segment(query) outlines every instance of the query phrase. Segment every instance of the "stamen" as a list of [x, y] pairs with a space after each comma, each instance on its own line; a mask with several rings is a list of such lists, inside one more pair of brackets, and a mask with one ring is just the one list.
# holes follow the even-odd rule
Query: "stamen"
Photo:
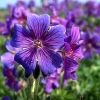
[[74, 59], [74, 56], [77, 60], [81, 60], [81, 57], [77, 56], [73, 54], [73, 50], [71, 48], [70, 51], [65, 55], [69, 57], [73, 57]]
[[91, 48], [92, 46], [92, 44], [90, 43], [88, 43], [88, 47]]
[[42, 41], [38, 40], [35, 40], [34, 45], [39, 48], [40, 47], [42, 47]]

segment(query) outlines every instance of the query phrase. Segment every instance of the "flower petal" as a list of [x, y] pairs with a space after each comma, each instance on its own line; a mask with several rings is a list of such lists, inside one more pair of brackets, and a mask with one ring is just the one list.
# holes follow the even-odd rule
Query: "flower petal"
[[92, 43], [97, 44], [95, 43], [100, 43], [100, 36], [98, 34], [94, 33], [92, 37]]
[[14, 65], [14, 55], [9, 52], [6, 52], [8, 53], [3, 53], [5, 54], [1, 55], [1, 59], [2, 65], [4, 69], [11, 69]]
[[65, 56], [64, 63], [64, 67], [65, 71], [69, 73], [69, 72], [73, 73], [71, 72], [75, 72], [78, 67], [78, 63], [74, 60], [72, 58], [66, 57]]
[[17, 77], [18, 69], [18, 67], [14, 67], [12, 70], [12, 75], [15, 77]]
[[10, 69], [4, 69], [3, 67], [3, 75], [8, 78], [11, 78], [12, 76], [12, 68]]
[[50, 25], [50, 16], [46, 14], [43, 14], [39, 16], [35, 14], [30, 14], [29, 16], [28, 14], [27, 20], [27, 24], [30, 30], [31, 34], [37, 38], [37, 39], [41, 39], [42, 37], [47, 31]]
[[72, 58], [66, 57], [65, 56], [64, 63], [64, 79], [68, 79], [72, 73], [76, 71], [78, 67], [78, 63], [74, 60]]
[[8, 77], [5, 81], [5, 85], [8, 86], [9, 89], [12, 90], [13, 86], [12, 87], [13, 83], [13, 80], [9, 78]]
[[49, 81], [46, 83], [45, 90], [47, 93], [51, 93], [52, 91], [52, 83]]
[[42, 78], [41, 81], [42, 84], [46, 84], [46, 79], [44, 78]]
[[19, 24], [15, 25], [14, 30], [15, 33], [12, 39], [11, 38], [11, 42], [10, 42], [12, 46], [17, 48], [18, 46], [18, 48], [21, 47], [27, 47], [33, 44], [33, 42], [30, 35], [28, 30], [24, 27], [21, 25], [17, 25]]
[[15, 53], [19, 51], [19, 48], [12, 47], [9, 40], [8, 42], [7, 40], [6, 45], [7, 50], [13, 53]]
[[87, 48], [83, 53], [84, 54], [84, 58], [87, 59], [92, 59], [92, 51], [91, 50]]
[[29, 49], [25, 49], [21, 51], [20, 51], [16, 54], [14, 60], [15, 58], [15, 61], [22, 65], [24, 67], [27, 74], [30, 74], [35, 70], [36, 66], [36, 48], [27, 48]]
[[49, 50], [46, 48], [42, 48], [38, 50], [38, 62], [40, 67], [42, 71], [45, 75], [48, 75], [54, 72], [56, 69], [57, 68], [61, 67], [62, 61], [62, 59], [59, 54], [51, 50]]
[[13, 85], [15, 86], [13, 86], [15, 91], [18, 92], [21, 88], [21, 87], [18, 81], [16, 80], [15, 79]]
[[100, 54], [100, 46], [96, 45], [94, 46], [93, 47], [93, 51], [98, 54]]
[[2, 98], [2, 100], [11, 100], [9, 96], [5, 96], [7, 97]]
[[71, 36], [67, 36], [64, 40], [66, 42], [70, 43], [71, 40]]
[[77, 59], [78, 60], [80, 60], [84, 57], [83, 54], [81, 47], [81, 45], [77, 45], [75, 50], [75, 48], [74, 47], [73, 56], [73, 57]]
[[71, 32], [71, 36], [72, 36], [70, 44], [74, 44], [78, 42], [80, 38], [80, 34], [79, 29], [78, 27], [73, 26]]
[[90, 36], [88, 32], [84, 33], [82, 31], [81, 38], [85, 41], [82, 43], [86, 42], [84, 43], [88, 43], [90, 38]]
[[51, 27], [50, 31], [48, 32], [44, 38], [43, 44], [45, 45], [43, 46], [47, 46], [49, 48], [58, 49], [62, 46], [64, 45], [64, 39], [66, 38], [65, 31], [66, 31], [64, 26], [60, 25], [56, 25], [56, 26]]
[[75, 72], [74, 72], [72, 73], [71, 73], [69, 77], [73, 80], [77, 79], [77, 76]]
[[63, 80], [63, 84], [64, 86], [68, 86], [68, 80], [64, 79]]
[[55, 89], [59, 87], [59, 82], [58, 81], [60, 80], [55, 80], [57, 79], [53, 80], [52, 86], [54, 90]]
[[69, 43], [65, 42], [64, 52], [65, 51], [67, 54], [69, 52], [71, 48]]

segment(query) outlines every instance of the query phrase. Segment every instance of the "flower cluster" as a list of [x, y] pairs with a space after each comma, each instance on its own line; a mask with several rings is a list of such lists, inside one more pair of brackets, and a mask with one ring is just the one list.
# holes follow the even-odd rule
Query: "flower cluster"
[[[40, 14], [41, 12], [44, 13], [50, 13], [51, 21], [51, 25], [57, 25], [61, 24], [65, 26], [66, 28], [66, 32], [69, 33], [71, 29], [74, 24], [80, 27], [80, 31], [82, 31], [82, 33], [88, 33], [92, 35], [92, 34], [96, 33], [96, 34], [100, 33], [99, 15], [100, 3], [95, 2], [93, 1], [89, 1], [84, 4], [82, 4], [76, 1], [70, 0], [72, 1], [66, 0], [64, 0], [59, 3], [58, 0], [52, 1], [54, 0], [51, 0], [51, 2], [43, 0], [41, 0], [42, 2], [42, 8], [41, 10], [37, 7], [36, 6], [34, 1], [30, 1], [27, 5], [27, 3], [23, 1], [18, 1], [14, 6], [10, 4], [8, 6], [9, 12], [10, 14], [5, 16], [6, 20], [5, 24], [4, 22], [0, 23], [0, 33], [7, 36], [8, 35], [12, 34], [14, 29], [14, 25], [16, 24], [20, 24], [26, 27], [27, 26], [26, 23], [27, 15], [31, 13], [38, 13]], [[85, 59], [89, 59], [91, 57], [86, 56], [87, 54], [87, 52], [84, 52], [84, 50], [88, 49], [88, 46], [86, 46], [83, 44], [84, 49], [83, 47], [84, 56]], [[91, 48], [93, 49], [92, 46]], [[95, 18], [96, 16], [96, 20]], [[97, 54], [99, 54], [98, 52]], [[99, 38], [99, 35], [98, 36]]]
[[[14, 27], [14, 35], [11, 40], [6, 43], [6, 48], [11, 52], [8, 52], [2, 55], [1, 58], [4, 69], [9, 69], [6, 71], [11, 71], [7, 74], [13, 73], [12, 67], [16, 62], [24, 68], [26, 74], [30, 75], [35, 72], [37, 65], [38, 65], [40, 70], [43, 74], [42, 73], [42, 77], [45, 81], [44, 82], [42, 81], [46, 86], [46, 92], [50, 93], [52, 90], [59, 87], [59, 81], [60, 75], [63, 71], [64, 73], [64, 83], [68, 78], [75, 79], [75, 74], [76, 70], [78, 67], [78, 63], [77, 61], [81, 60], [83, 57], [81, 49], [80, 35], [79, 28], [74, 26], [72, 28], [70, 35], [65, 34], [66, 30], [64, 26], [63, 25], [59, 25], [51, 26], [50, 23], [50, 16], [46, 14], [43, 14], [39, 16], [35, 14], [29, 14], [27, 17], [27, 27], [17, 24]], [[17, 88], [18, 82], [16, 82], [13, 74], [11, 74], [10, 78], [9, 75], [5, 75], [11, 83], [12, 84], [17, 84], [15, 87]], [[59, 68], [63, 70], [58, 73]], [[8, 82], [9, 84], [8, 80], [6, 83]], [[45, 78], [44, 76], [45, 74]]]
[[[38, 83], [37, 81], [39, 78], [39, 84], [45, 85], [44, 86], [44, 91], [47, 93], [51, 93], [53, 89], [59, 88], [61, 85], [66, 86], [68, 85], [68, 79], [75, 80], [77, 77], [76, 72], [79, 66], [79, 62], [83, 59], [81, 58], [87, 59], [91, 59], [94, 52], [97, 54], [100, 54], [100, 37], [98, 33], [100, 32], [100, 24], [97, 22], [100, 21], [99, 16], [98, 18], [99, 14], [100, 4], [88, 1], [87, 3], [83, 4], [73, 0], [64, 0], [59, 3], [58, 0], [51, 0], [51, 2], [46, 2], [45, 0], [41, 0], [42, 2], [42, 8], [36, 6], [34, 2], [35, 1], [30, 1], [27, 5], [26, 3], [22, 1], [18, 1], [14, 6], [10, 4], [8, 5], [9, 15], [5, 15], [5, 22], [0, 22], [0, 32], [4, 36], [9, 37], [6, 39], [10, 38], [11, 39], [7, 40], [6, 46], [7, 52], [1, 55], [1, 60], [3, 68], [3, 74], [5, 77], [5, 85], [11, 90], [15, 90], [13, 91], [19, 92], [24, 90], [28, 92], [34, 92], [37, 87]], [[30, 93], [30, 98], [34, 96]], [[94, 20], [96, 16], [97, 20]], [[25, 89], [28, 88], [27, 90]]]
[[[9, 15], [5, 15], [5, 18], [6, 22], [2, 23], [0, 23], [0, 31], [3, 35], [7, 36], [11, 34], [12, 32], [13, 34], [13, 31], [14, 25], [19, 23], [20, 24], [26, 25], [26, 19], [28, 14], [32, 12], [32, 8], [34, 8], [34, 2], [32, 1], [30, 1], [28, 5], [24, 2], [23, 1], [19, 1], [14, 5], [16, 6], [14, 6], [10, 4], [8, 5]], [[3, 29], [2, 27], [3, 25]]]

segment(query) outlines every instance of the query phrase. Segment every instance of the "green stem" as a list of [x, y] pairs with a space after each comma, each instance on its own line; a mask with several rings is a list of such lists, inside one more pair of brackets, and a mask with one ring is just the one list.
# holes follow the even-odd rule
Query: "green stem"
[[15, 97], [15, 92], [13, 88], [12, 93], [12, 100], [16, 100]]
[[29, 78], [29, 94], [30, 100], [34, 99], [33, 98], [32, 90], [33, 86], [33, 79], [31, 75]]
[[22, 92], [24, 100], [27, 100], [25, 89], [23, 89]]
[[14, 93], [13, 94], [12, 99], [15, 100]]
[[40, 76], [35, 80], [35, 84], [34, 95], [34, 100], [38, 100], [37, 95], [38, 97], [38, 92], [40, 80]]

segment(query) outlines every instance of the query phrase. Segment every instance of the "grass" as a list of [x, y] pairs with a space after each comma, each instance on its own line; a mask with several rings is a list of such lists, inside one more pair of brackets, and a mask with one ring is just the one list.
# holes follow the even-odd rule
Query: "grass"
[[5, 14], [8, 14], [8, 11], [6, 10], [0, 10], [0, 22], [4, 22], [5, 20]]

